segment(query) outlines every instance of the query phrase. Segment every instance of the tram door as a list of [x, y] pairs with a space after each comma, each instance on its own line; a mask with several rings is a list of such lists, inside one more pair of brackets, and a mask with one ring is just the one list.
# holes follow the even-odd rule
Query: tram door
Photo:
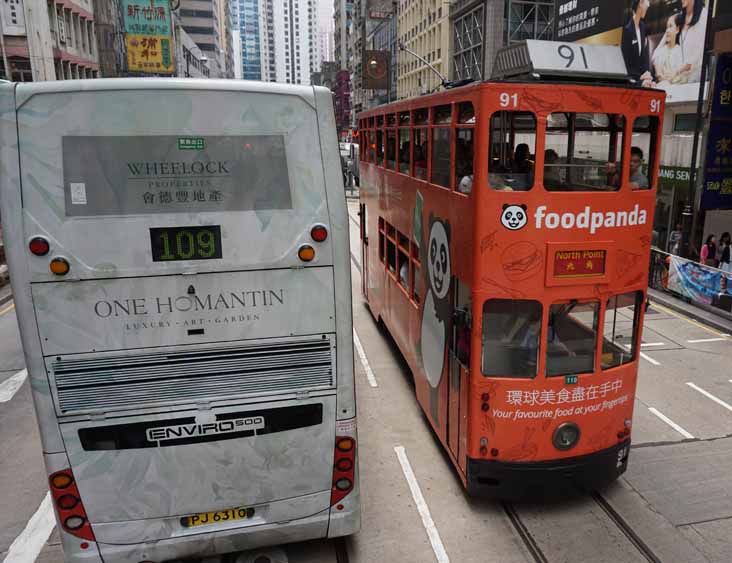
[[365, 298], [368, 299], [368, 274], [369, 270], [368, 263], [368, 246], [367, 213], [367, 205], [362, 203], [359, 207], [360, 231], [361, 257], [361, 266], [362, 270], [361, 274], [362, 284], [362, 293]]
[[448, 354], [449, 381], [448, 386], [448, 445], [455, 458], [460, 459], [459, 445], [461, 424], [464, 426], [461, 420], [466, 413], [461, 408], [461, 392], [467, 384], [468, 368], [470, 361], [471, 305], [470, 288], [455, 278], [452, 299], [454, 310], [450, 343]]

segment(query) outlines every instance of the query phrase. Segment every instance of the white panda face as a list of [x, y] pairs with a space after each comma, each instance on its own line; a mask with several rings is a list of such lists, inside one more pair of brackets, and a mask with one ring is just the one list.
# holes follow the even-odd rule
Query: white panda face
[[501, 220], [502, 225], [506, 228], [514, 231], [523, 228], [527, 223], [527, 207], [524, 205], [505, 205], [502, 213]]
[[449, 243], [444, 225], [440, 221], [435, 221], [431, 227], [428, 249], [428, 271], [432, 290], [437, 298], [442, 299], [446, 297], [449, 289], [451, 273]]

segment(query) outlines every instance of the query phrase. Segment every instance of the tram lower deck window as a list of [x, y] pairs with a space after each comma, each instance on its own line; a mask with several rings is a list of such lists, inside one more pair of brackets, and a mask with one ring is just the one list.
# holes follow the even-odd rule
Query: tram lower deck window
[[643, 292], [632, 292], [621, 295], [613, 296], [607, 303], [604, 322], [602, 358], [602, 369], [608, 369], [635, 361], [636, 342], [637, 338], [640, 309], [643, 299]]
[[527, 378], [534, 378], [537, 374], [537, 366], [542, 314], [542, 304], [536, 301], [521, 300], [491, 299], [486, 301], [483, 306], [482, 369], [483, 375], [488, 376]]
[[592, 302], [582, 303], [573, 302], [561, 304], [555, 304], [550, 307], [547, 337], [546, 362], [546, 376], [560, 376], [585, 373], [590, 373], [594, 371], [599, 315], [599, 302]]

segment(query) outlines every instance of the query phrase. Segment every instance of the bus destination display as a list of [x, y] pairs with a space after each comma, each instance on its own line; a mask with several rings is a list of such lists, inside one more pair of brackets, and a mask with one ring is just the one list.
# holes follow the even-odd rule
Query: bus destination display
[[154, 262], [161, 262], [187, 260], [195, 260], [218, 259], [222, 258], [221, 237], [221, 230], [219, 225], [213, 226], [201, 226], [150, 228], [152, 257]]

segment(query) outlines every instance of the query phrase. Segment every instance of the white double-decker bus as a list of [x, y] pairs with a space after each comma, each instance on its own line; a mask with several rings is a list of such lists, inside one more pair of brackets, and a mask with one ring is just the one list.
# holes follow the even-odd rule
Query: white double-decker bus
[[328, 89], [248, 82], [151, 79], [121, 79], [0, 85], [0, 190], [2, 218], [14, 295], [53, 501], [67, 561], [139, 563], [241, 551], [274, 544], [352, 534], [360, 527], [348, 226], [331, 95]]

